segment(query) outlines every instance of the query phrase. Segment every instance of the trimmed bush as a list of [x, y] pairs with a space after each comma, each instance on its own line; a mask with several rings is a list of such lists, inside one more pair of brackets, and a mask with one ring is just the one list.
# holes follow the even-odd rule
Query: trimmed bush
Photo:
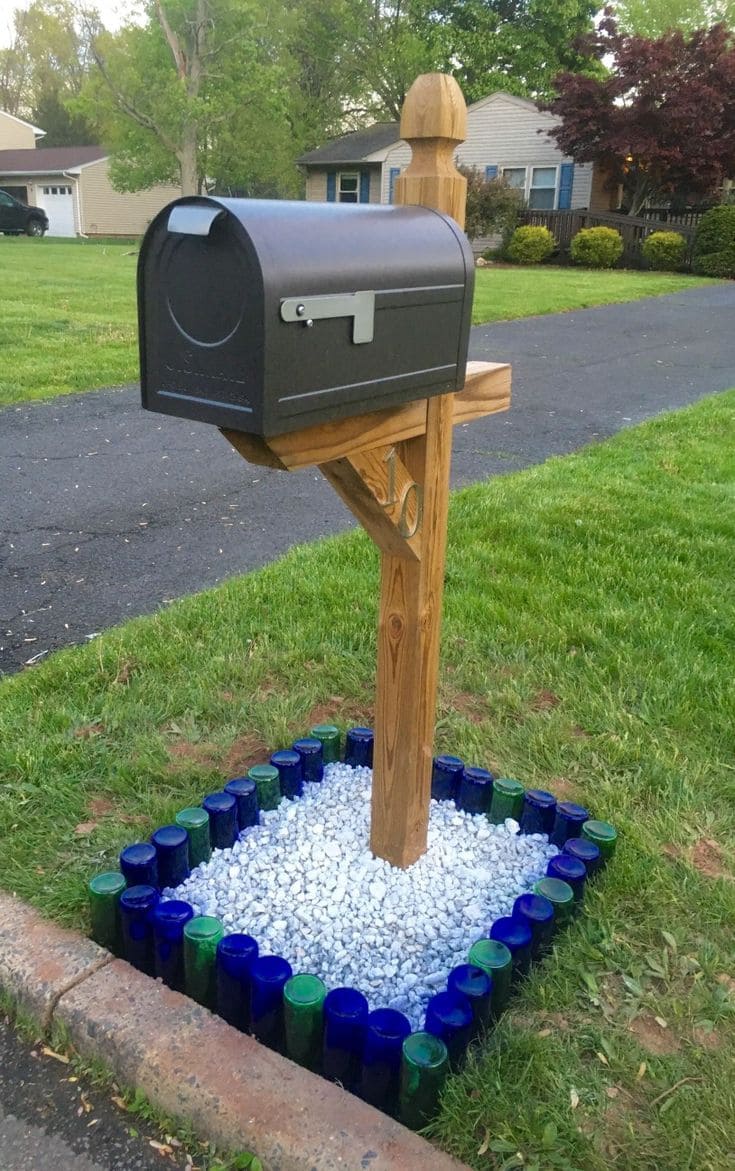
[[518, 228], [514, 231], [507, 249], [507, 255], [510, 260], [517, 263], [528, 264], [539, 263], [548, 258], [556, 247], [556, 242], [552, 233], [546, 227], [526, 225]]
[[623, 242], [621, 234], [613, 228], [600, 226], [580, 230], [572, 239], [570, 247], [571, 258], [575, 263], [594, 268], [612, 268], [623, 253]]
[[697, 274], [713, 277], [735, 279], [735, 205], [723, 205], [711, 209], [704, 214], [698, 224], [693, 249], [693, 269]]
[[686, 251], [686, 239], [682, 234], [675, 231], [657, 231], [652, 233], [643, 241], [642, 248], [643, 257], [652, 269], [660, 271], [675, 271], [682, 266]]
[[697, 258], [693, 264], [694, 271], [700, 275], [718, 278], [724, 278], [735, 279], [735, 246], [716, 252], [712, 252]]
[[694, 258], [711, 253], [717, 253], [735, 246], [735, 206], [729, 205], [722, 205], [710, 209], [700, 218], [696, 231], [693, 250]]

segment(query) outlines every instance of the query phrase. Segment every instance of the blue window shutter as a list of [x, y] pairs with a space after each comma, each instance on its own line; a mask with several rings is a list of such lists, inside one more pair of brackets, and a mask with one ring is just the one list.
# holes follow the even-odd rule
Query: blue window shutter
[[400, 168], [396, 167], [391, 167], [389, 173], [389, 203], [394, 203], [394, 192], [396, 180], [400, 174]]
[[485, 169], [485, 176], [486, 180], [491, 180], [497, 178], [498, 174], [498, 165], [488, 165]]
[[567, 210], [571, 208], [572, 191], [574, 175], [574, 163], [562, 163], [560, 169], [560, 180], [558, 204], [558, 210]]
[[336, 201], [336, 174], [330, 171], [327, 175], [327, 201], [332, 202]]
[[360, 172], [359, 203], [369, 203], [370, 199], [370, 173], [366, 169]]

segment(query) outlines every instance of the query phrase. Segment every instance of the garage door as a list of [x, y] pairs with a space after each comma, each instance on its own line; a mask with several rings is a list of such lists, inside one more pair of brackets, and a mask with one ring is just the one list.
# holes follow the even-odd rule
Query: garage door
[[74, 219], [74, 201], [71, 185], [50, 185], [37, 188], [37, 203], [45, 210], [49, 220], [48, 236], [63, 236], [67, 237], [76, 235]]

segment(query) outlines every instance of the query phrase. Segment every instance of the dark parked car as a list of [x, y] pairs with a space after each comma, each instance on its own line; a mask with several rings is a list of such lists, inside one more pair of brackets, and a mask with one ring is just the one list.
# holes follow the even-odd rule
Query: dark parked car
[[24, 233], [30, 236], [43, 236], [48, 229], [49, 223], [46, 213], [42, 208], [28, 205], [15, 198], [4, 191], [0, 189], [0, 231], [4, 234], [19, 234]]

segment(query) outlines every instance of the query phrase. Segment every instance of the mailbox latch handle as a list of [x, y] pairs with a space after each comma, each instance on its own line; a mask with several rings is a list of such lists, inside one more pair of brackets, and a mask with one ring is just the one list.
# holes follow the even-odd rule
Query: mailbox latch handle
[[375, 291], [359, 291], [347, 294], [311, 295], [287, 298], [281, 301], [280, 315], [284, 322], [299, 322], [310, 327], [315, 320], [349, 317], [353, 318], [353, 343], [360, 344], [372, 342], [374, 335]]

